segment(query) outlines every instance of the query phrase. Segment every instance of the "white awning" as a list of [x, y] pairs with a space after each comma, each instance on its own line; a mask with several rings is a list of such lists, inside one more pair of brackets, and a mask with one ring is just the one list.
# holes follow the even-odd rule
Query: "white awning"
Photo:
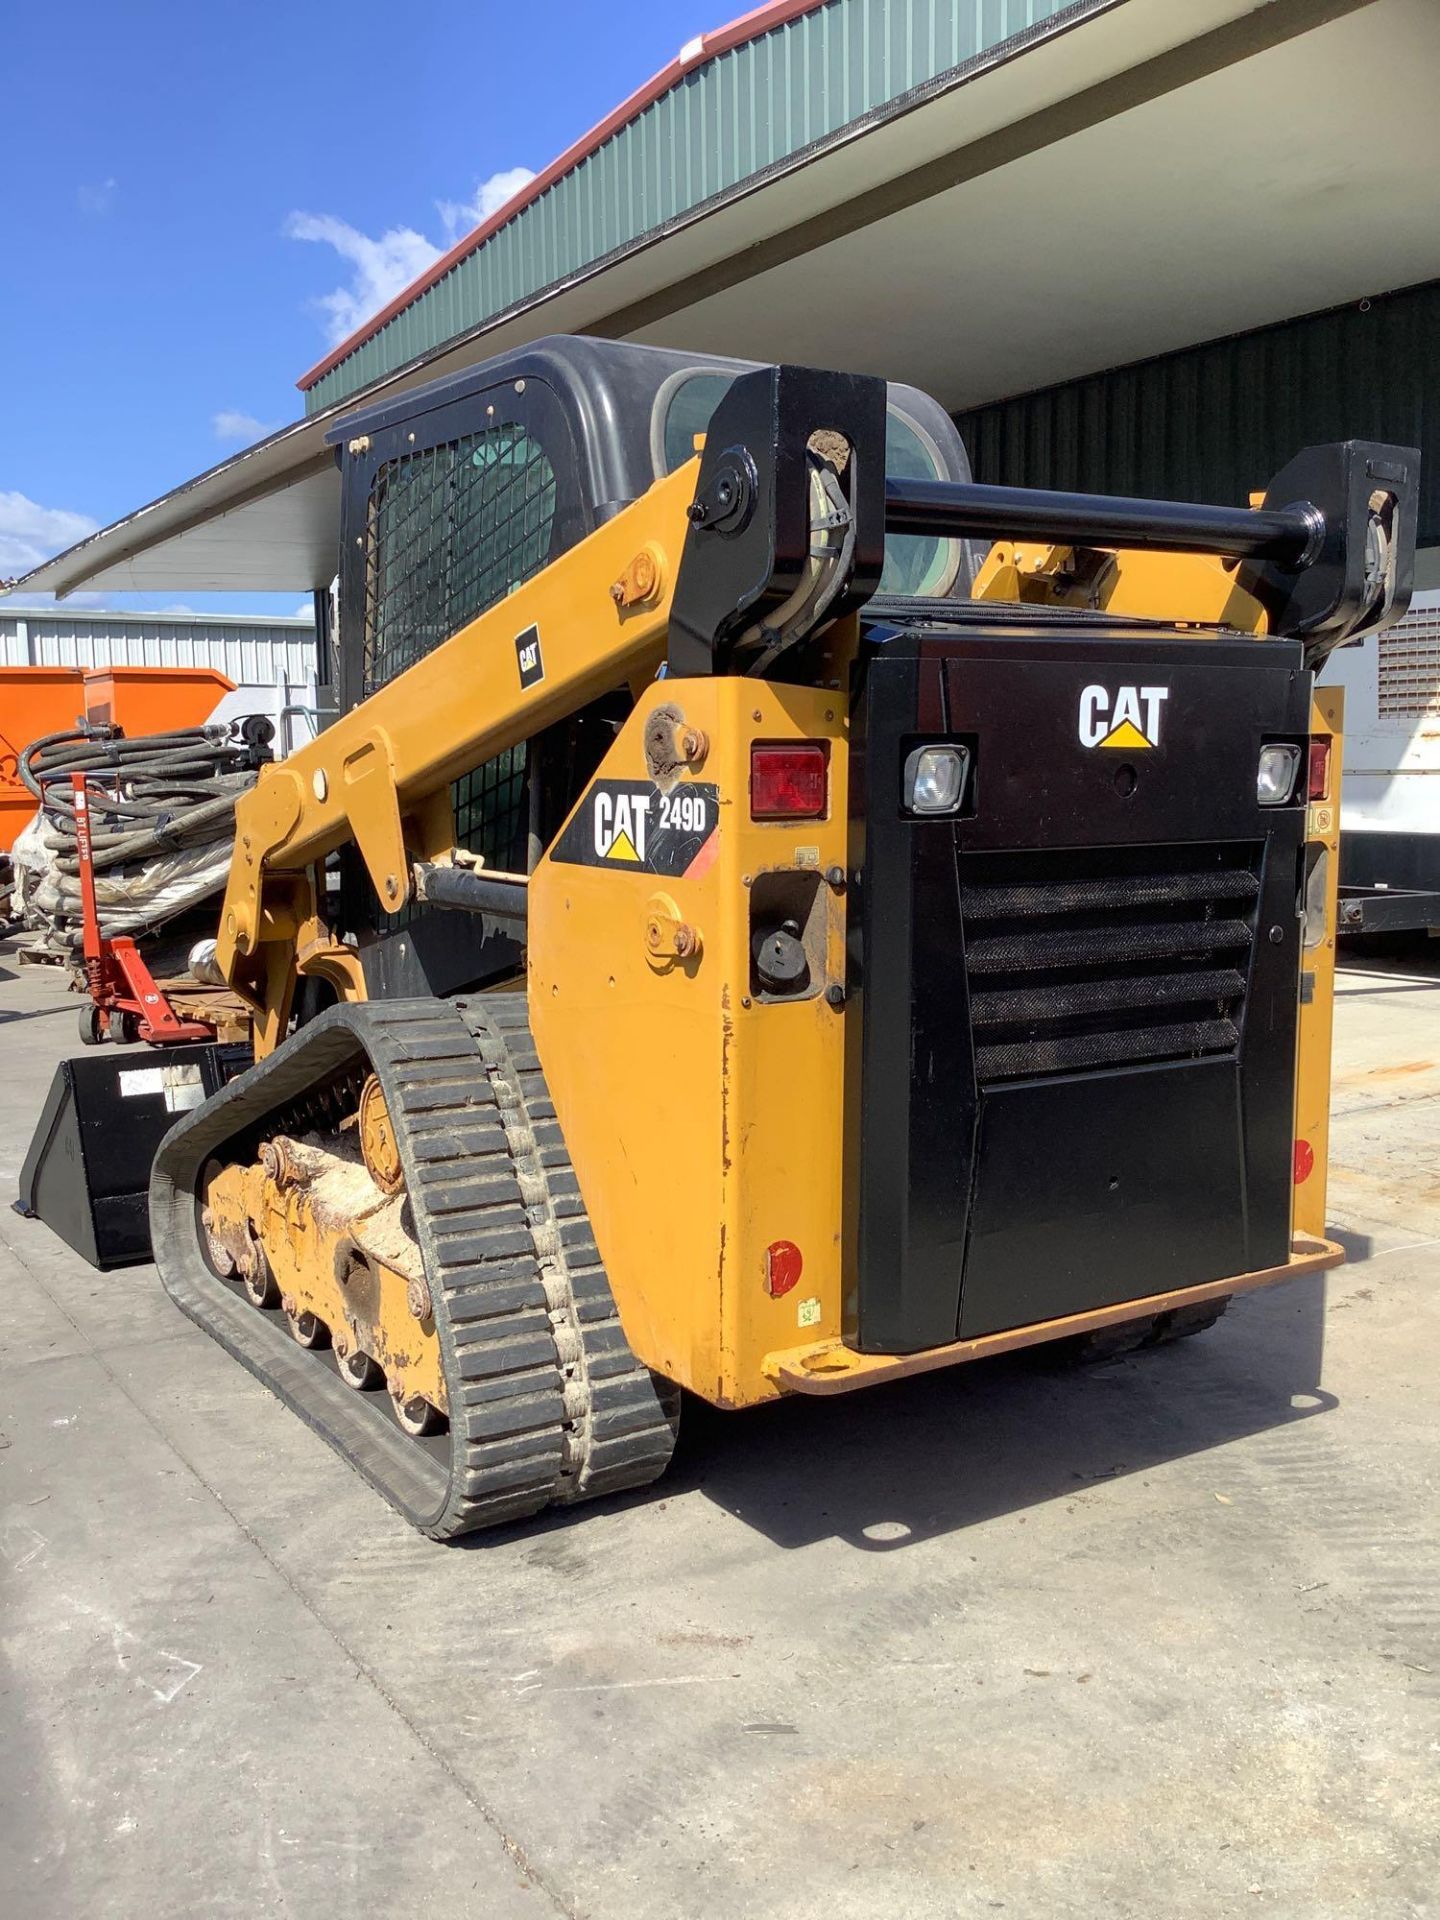
[[82, 587], [131, 592], [304, 591], [327, 587], [337, 570], [340, 487], [333, 452], [323, 440], [339, 409], [290, 425], [41, 565], [16, 583], [16, 591], [49, 591], [61, 597]]

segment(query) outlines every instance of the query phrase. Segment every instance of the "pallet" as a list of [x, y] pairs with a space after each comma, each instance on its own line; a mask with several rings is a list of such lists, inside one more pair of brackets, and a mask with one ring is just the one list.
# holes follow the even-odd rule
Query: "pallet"
[[183, 1020], [198, 1020], [211, 1025], [215, 1030], [217, 1040], [223, 1043], [248, 1043], [251, 1038], [251, 1010], [229, 989], [196, 982], [192, 977], [185, 975], [156, 981], [177, 1015]]

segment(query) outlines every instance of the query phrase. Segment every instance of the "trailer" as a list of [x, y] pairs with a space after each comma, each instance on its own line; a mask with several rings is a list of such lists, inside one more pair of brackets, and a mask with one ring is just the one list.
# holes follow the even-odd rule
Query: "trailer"
[[1339, 921], [1341, 931], [1353, 934], [1440, 930], [1440, 590], [1418, 591], [1404, 620], [1335, 650], [1326, 663], [1320, 684], [1344, 691], [1346, 760], [1341, 826]]

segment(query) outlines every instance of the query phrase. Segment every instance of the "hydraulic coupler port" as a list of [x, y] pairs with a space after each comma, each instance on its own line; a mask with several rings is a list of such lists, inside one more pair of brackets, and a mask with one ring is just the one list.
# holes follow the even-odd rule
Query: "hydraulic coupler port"
[[825, 979], [827, 891], [818, 871], [788, 870], [757, 874], [751, 889], [751, 994], [757, 1000], [800, 999], [819, 993]]
[[800, 936], [799, 923], [788, 919], [781, 927], [755, 935], [753, 946], [753, 961], [757, 982], [762, 990], [778, 995], [803, 992], [809, 982], [809, 964]]

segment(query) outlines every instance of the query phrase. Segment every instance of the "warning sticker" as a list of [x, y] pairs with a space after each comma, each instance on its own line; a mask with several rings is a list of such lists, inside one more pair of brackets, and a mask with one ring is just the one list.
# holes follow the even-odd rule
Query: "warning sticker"
[[121, 1099], [162, 1095], [167, 1110], [173, 1113], [185, 1111], [203, 1104], [205, 1095], [200, 1066], [193, 1063], [173, 1063], [164, 1066], [120, 1071], [118, 1075], [118, 1089]]
[[159, 1067], [132, 1070], [122, 1070], [118, 1075], [118, 1086], [121, 1098], [131, 1098], [164, 1093], [165, 1084], [164, 1069]]
[[205, 1095], [200, 1066], [194, 1063], [169, 1065], [164, 1068], [165, 1080], [165, 1105], [170, 1112], [182, 1112], [204, 1104]]
[[550, 859], [558, 863], [631, 869], [676, 878], [689, 872], [707, 847], [718, 825], [718, 788], [710, 783], [685, 783], [664, 794], [654, 782], [603, 780], [596, 781], [557, 843]]

